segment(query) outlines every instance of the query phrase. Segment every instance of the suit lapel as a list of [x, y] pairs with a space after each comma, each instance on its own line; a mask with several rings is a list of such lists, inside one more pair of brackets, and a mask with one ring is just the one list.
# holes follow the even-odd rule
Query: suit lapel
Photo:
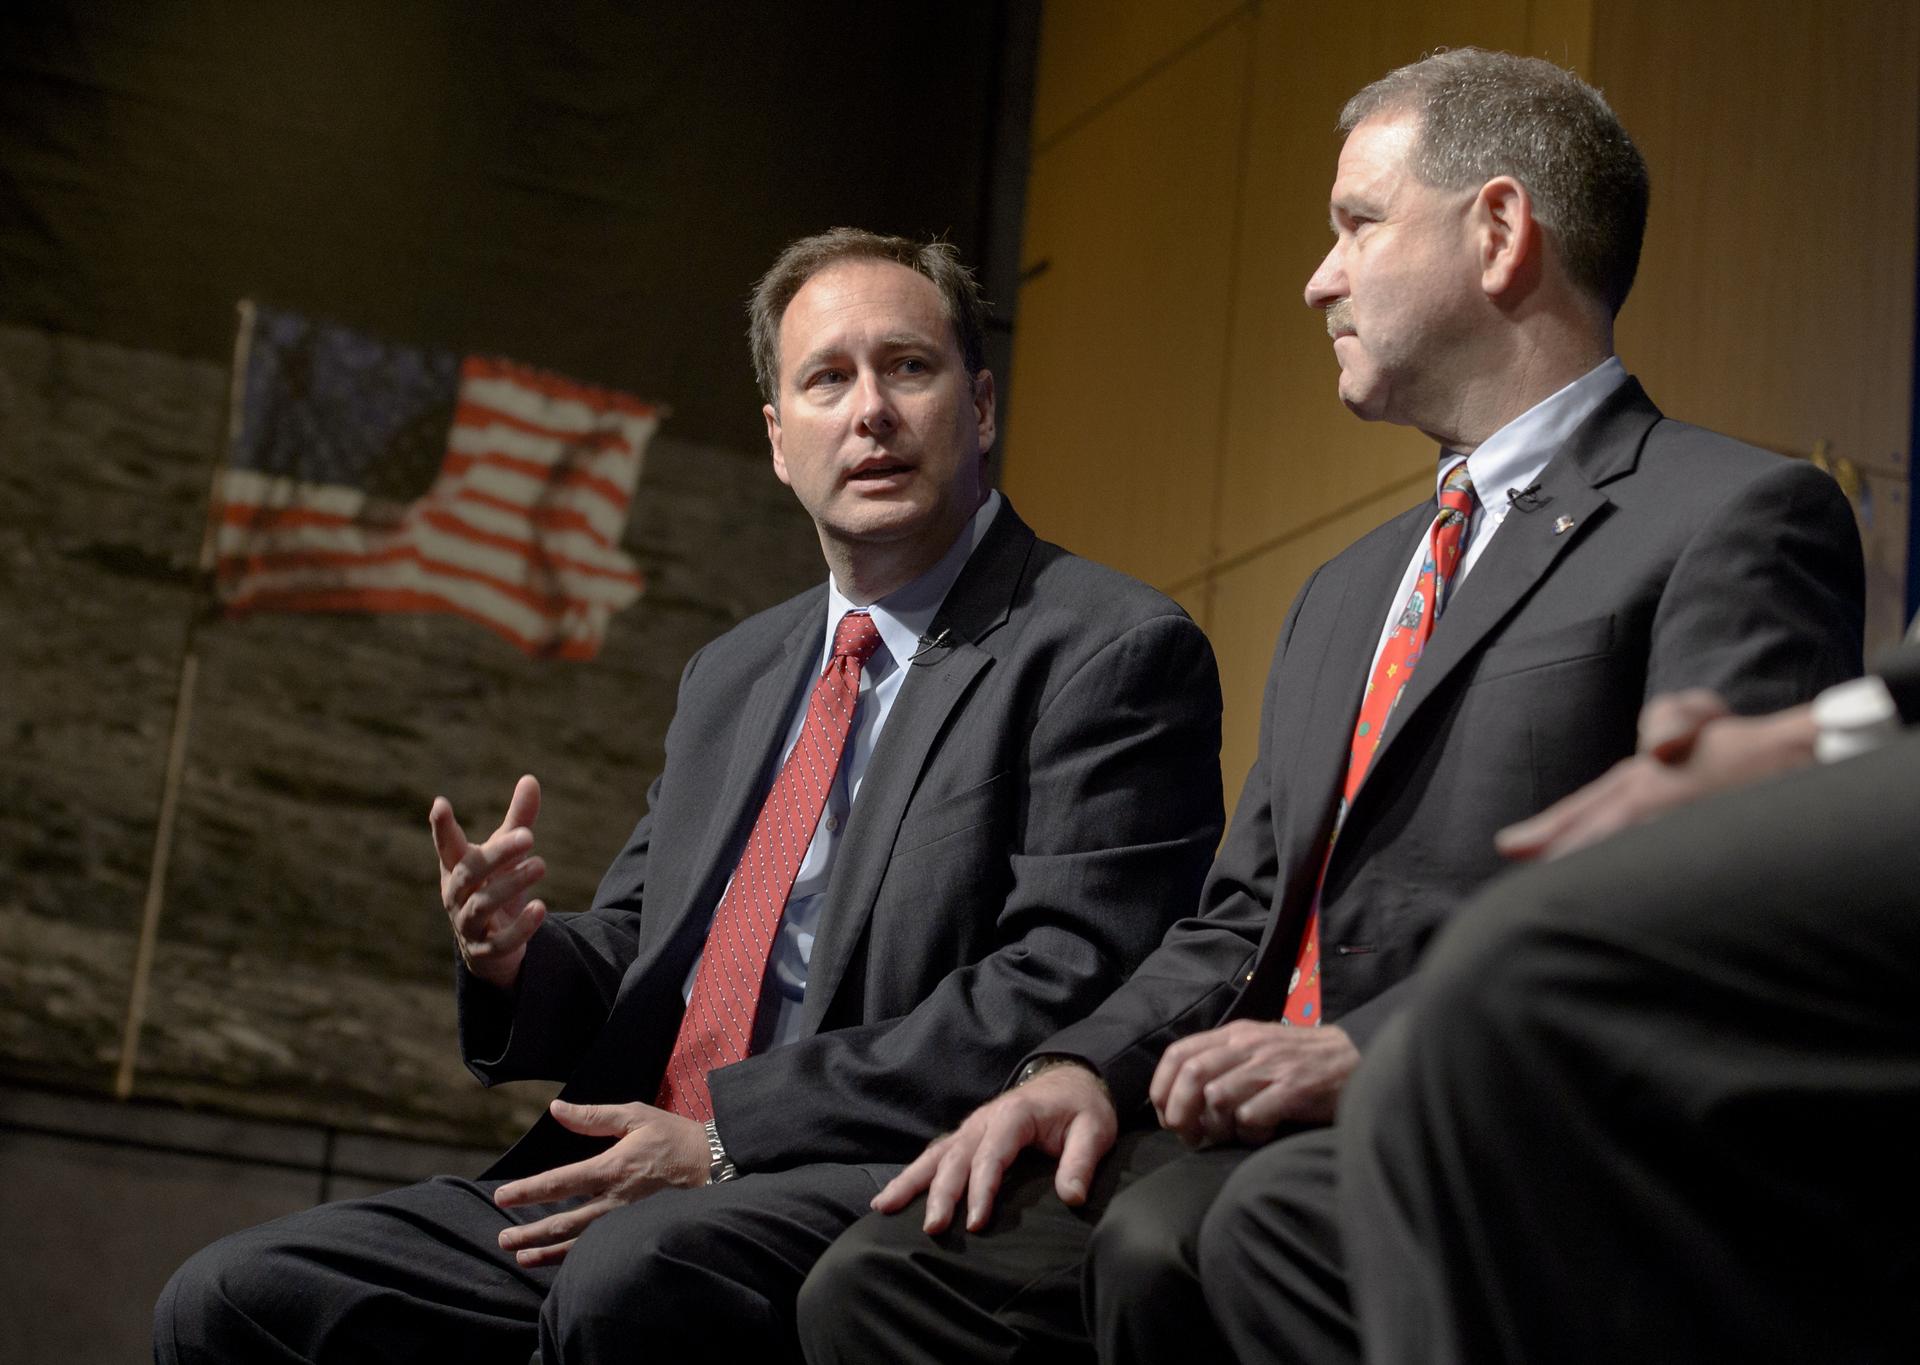
[[[1550, 458], [1541, 475], [1535, 511], [1510, 510], [1470, 574], [1448, 601], [1386, 728], [1373, 768], [1379, 771], [1396, 741], [1427, 701], [1463, 666], [1576, 544], [1611, 503], [1598, 486], [1631, 470], [1649, 428], [1661, 417], [1637, 382], [1629, 378]], [[1365, 798], [1364, 785], [1355, 802]]]
[[[754, 680], [741, 705], [739, 721], [723, 778], [710, 800], [707, 824], [687, 864], [686, 895], [670, 909], [672, 928], [662, 942], [672, 942], [683, 930], [685, 917], [693, 913], [708, 914], [718, 901], [769, 784], [793, 715], [793, 704], [818, 664], [824, 641], [824, 589], [806, 595], [796, 622], [782, 642], [772, 664]], [[713, 686], [729, 687], [729, 679], [716, 679]]]
[[1357, 556], [1348, 572], [1337, 609], [1320, 637], [1290, 640], [1289, 653], [1304, 651], [1320, 660], [1307, 701], [1308, 710], [1300, 730], [1293, 764], [1282, 753], [1270, 769], [1287, 796], [1291, 830], [1298, 848], [1316, 845], [1328, 830], [1345, 779], [1354, 728], [1376, 645], [1389, 612], [1399, 605], [1393, 600], [1415, 545], [1430, 525], [1435, 511], [1430, 501], [1411, 509], [1385, 526], [1363, 558]]
[[828, 886], [826, 903], [810, 958], [803, 1012], [803, 1033], [816, 1031], [842, 982], [869, 919], [889, 863], [895, 838], [938, 738], [979, 677], [993, 665], [996, 656], [980, 643], [1006, 622], [1036, 538], [1007, 503], [957, 579], [929, 630], [929, 637], [943, 642], [902, 667], [909, 669], [867, 767]]

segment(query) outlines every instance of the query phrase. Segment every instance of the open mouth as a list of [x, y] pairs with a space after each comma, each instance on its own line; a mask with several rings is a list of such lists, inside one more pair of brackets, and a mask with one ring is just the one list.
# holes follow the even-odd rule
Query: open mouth
[[902, 463], [875, 463], [862, 466], [849, 473], [847, 477], [849, 483], [874, 483], [902, 477], [913, 472], [913, 466]]

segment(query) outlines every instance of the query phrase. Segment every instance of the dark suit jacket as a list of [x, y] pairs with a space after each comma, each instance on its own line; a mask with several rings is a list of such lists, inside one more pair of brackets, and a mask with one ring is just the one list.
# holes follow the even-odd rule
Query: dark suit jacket
[[[1194, 901], [1222, 829], [1218, 676], [1207, 639], [1174, 603], [1145, 586], [1039, 540], [1005, 505], [951, 590], [929, 634], [947, 640], [912, 663], [867, 770], [838, 852], [810, 964], [801, 1039], [710, 1074], [718, 1130], [743, 1173], [821, 1161], [905, 1161], [966, 1113], [1035, 1042], [1104, 999]], [[683, 983], [770, 782], [792, 709], [817, 668], [825, 619], [824, 585], [731, 629], [688, 662], [649, 806], [586, 914], [553, 916], [531, 940], [514, 1001], [461, 972], [462, 1047], [480, 1079], [565, 1078], [568, 1099], [651, 1102], [681, 1019]], [[569, 1134], [545, 1117], [489, 1174], [520, 1174], [581, 1157], [606, 1143]]]
[[[1717, 690], [1740, 712], [1765, 712], [1797, 702], [1860, 671], [1863, 577], [1859, 540], [1845, 500], [1825, 473], [1664, 417], [1630, 380], [1547, 463], [1535, 511], [1512, 510], [1442, 614], [1349, 814], [1328, 867], [1322, 901], [1322, 1005], [1364, 1049], [1435, 930], [1471, 890], [1501, 870], [1491, 836], [1593, 779], [1634, 749], [1637, 712], [1650, 694], [1699, 685]], [[1080, 1055], [1103, 1072], [1123, 1110], [1142, 1101], [1158, 1056], [1173, 1039], [1235, 1017], [1278, 1018], [1315, 890], [1371, 655], [1407, 561], [1434, 516], [1430, 501], [1381, 526], [1317, 571], [1297, 596], [1282, 628], [1264, 697], [1259, 754], [1195, 917], [1181, 922], [1121, 991], [1036, 1051]]]

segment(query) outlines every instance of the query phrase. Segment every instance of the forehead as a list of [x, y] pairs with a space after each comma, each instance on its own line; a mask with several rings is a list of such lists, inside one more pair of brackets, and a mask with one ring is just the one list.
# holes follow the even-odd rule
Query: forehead
[[1394, 113], [1371, 116], [1357, 125], [1345, 141], [1339, 157], [1332, 197], [1336, 204], [1358, 199], [1378, 200], [1388, 197], [1408, 175], [1407, 161], [1420, 129], [1417, 115]]
[[794, 296], [782, 316], [778, 335], [783, 361], [824, 349], [846, 348], [884, 340], [912, 338], [934, 345], [957, 345], [939, 289], [923, 274], [888, 260], [855, 259], [832, 264], [812, 275]]

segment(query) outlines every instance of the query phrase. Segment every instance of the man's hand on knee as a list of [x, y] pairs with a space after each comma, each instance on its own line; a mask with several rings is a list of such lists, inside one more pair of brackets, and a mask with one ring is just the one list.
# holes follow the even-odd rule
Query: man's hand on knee
[[592, 1136], [617, 1136], [619, 1140], [597, 1156], [500, 1186], [493, 1195], [499, 1207], [510, 1208], [575, 1199], [584, 1202], [533, 1223], [511, 1227], [500, 1233], [499, 1244], [525, 1266], [557, 1264], [591, 1222], [613, 1209], [630, 1204], [667, 1187], [690, 1187], [705, 1184], [709, 1170], [709, 1150], [702, 1124], [645, 1104], [579, 1105], [556, 1099], [549, 1106], [555, 1119], [571, 1131]]
[[1148, 1090], [1161, 1124], [1194, 1147], [1232, 1142], [1255, 1144], [1268, 1141], [1282, 1123], [1324, 1123], [1332, 1121], [1341, 1091], [1360, 1058], [1345, 1030], [1333, 1025], [1308, 1028], [1244, 1019], [1178, 1040], [1163, 1053]]
[[1020, 1151], [1031, 1146], [1058, 1158], [1054, 1189], [1063, 1202], [1073, 1206], [1085, 1201], [1095, 1167], [1114, 1143], [1118, 1118], [1104, 1085], [1093, 1071], [1081, 1065], [1052, 1066], [975, 1110], [956, 1131], [935, 1140], [872, 1200], [874, 1210], [896, 1213], [923, 1191], [928, 1194], [923, 1229], [932, 1234], [947, 1229], [963, 1195], [967, 1198], [966, 1228], [977, 1232], [986, 1225], [1004, 1174]]

